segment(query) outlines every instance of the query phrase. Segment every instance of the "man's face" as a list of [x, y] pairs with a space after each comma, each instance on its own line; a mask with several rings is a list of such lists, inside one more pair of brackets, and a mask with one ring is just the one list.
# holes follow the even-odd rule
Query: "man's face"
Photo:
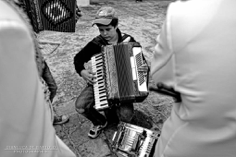
[[110, 25], [106, 26], [98, 26], [99, 31], [102, 37], [106, 39], [108, 42], [115, 38], [116, 38], [117, 32], [116, 33], [117, 26], [115, 27], [111, 26], [113, 25]]

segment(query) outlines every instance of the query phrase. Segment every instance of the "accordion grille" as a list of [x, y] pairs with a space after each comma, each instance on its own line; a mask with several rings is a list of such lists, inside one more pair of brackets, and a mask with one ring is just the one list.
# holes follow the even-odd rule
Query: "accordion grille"
[[115, 45], [114, 48], [117, 73], [118, 78], [119, 92], [121, 99], [127, 97], [125, 96], [129, 96], [134, 95], [133, 81], [132, 76], [131, 66], [130, 59], [130, 53], [129, 51], [131, 50], [129, 46], [127, 45]]

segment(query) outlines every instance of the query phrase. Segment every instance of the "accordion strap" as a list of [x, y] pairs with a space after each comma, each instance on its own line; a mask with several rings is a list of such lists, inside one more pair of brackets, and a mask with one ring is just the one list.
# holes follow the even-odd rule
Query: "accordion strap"
[[131, 39], [130, 35], [122, 33], [122, 42], [129, 42]]
[[107, 45], [107, 41], [103, 38], [102, 39], [101, 35], [100, 35], [96, 37], [91, 41], [97, 45], [103, 47], [101, 46]]

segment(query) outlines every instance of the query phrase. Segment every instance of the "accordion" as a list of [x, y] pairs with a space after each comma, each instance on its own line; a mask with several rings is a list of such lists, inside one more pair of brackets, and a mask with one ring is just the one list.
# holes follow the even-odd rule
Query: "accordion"
[[102, 110], [109, 107], [109, 105], [122, 103], [129, 102], [142, 102], [148, 95], [148, 84], [149, 68], [144, 57], [142, 53], [142, 48], [139, 43], [135, 42], [130, 42], [126, 43], [122, 43], [115, 45], [110, 45], [103, 47], [102, 53], [97, 54], [91, 58], [92, 66], [92, 71], [96, 73], [96, 82], [94, 85], [95, 105], [94, 107], [98, 110]]
[[37, 33], [44, 30], [58, 31], [61, 32], [75, 32], [75, 26], [76, 22], [75, 17], [76, 4], [76, 0], [21, 0], [23, 4], [24, 11], [26, 12], [28, 16], [31, 21], [32, 26], [35, 32]]
[[118, 131], [115, 132], [112, 139], [112, 142], [111, 146], [113, 151], [125, 157], [152, 157], [154, 153], [154, 149], [160, 135], [160, 132], [156, 131], [154, 131], [138, 126], [122, 122], [118, 125]]

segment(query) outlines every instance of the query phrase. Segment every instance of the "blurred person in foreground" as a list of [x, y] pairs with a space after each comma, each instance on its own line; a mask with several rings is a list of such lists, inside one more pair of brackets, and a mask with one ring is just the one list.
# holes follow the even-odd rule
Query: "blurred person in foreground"
[[15, 156], [20, 157], [75, 157], [75, 154], [57, 137], [51, 122], [52, 111], [48, 105], [47, 105], [43, 91], [43, 86], [40, 80], [35, 59], [35, 51], [34, 34], [31, 27], [23, 16], [23, 13], [20, 12], [11, 1], [0, 1], [0, 77], [1, 75], [0, 84], [0, 157], [11, 157]]
[[190, 0], [188, 1], [177, 1], [169, 5], [165, 22], [161, 32], [157, 39], [154, 56], [151, 62], [151, 73], [153, 78], [156, 83], [163, 83], [168, 86], [173, 88], [181, 94], [182, 102], [174, 104], [172, 110], [170, 117], [164, 123], [161, 134], [155, 149], [155, 157], [236, 157], [236, 71], [235, 73], [236, 66], [236, 17], [235, 0]]
[[[63, 124], [69, 121], [69, 116], [67, 115], [58, 115], [56, 112], [55, 107], [53, 104], [53, 100], [56, 95], [57, 91], [57, 85], [49, 67], [46, 61], [43, 56], [41, 49], [39, 47], [39, 41], [37, 37], [37, 33], [35, 31], [35, 35], [34, 42], [35, 40], [36, 58], [35, 56], [38, 69], [39, 75], [44, 86], [45, 86], [44, 88], [45, 98], [46, 96], [48, 100], [47, 102], [53, 110], [53, 125], [56, 125]], [[26, 9], [26, 4], [25, 0], [12, 0], [19, 8], [25, 14], [22, 14], [28, 22], [32, 24], [30, 19], [28, 18], [29, 16]]]

